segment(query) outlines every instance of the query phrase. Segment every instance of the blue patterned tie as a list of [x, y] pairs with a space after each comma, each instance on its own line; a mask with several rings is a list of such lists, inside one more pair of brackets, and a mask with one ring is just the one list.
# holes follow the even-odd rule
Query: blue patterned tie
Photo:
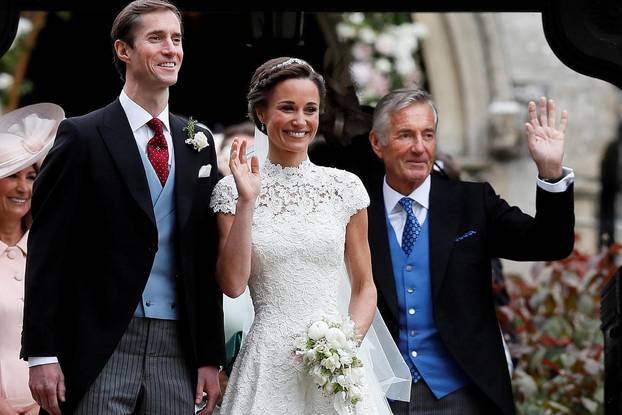
[[403, 208], [407, 215], [407, 217], [402, 236], [402, 249], [407, 256], [409, 256], [418, 238], [421, 231], [421, 227], [412, 209], [413, 200], [405, 196], [404, 198], [400, 199], [399, 203]]
[[[409, 256], [418, 238], [421, 231], [421, 227], [412, 209], [413, 200], [407, 197], [403, 197], [399, 202], [403, 208], [407, 215], [406, 221], [402, 236], [402, 249], [407, 256]], [[416, 367], [414, 365], [409, 365], [413, 382], [416, 383], [422, 378]]]

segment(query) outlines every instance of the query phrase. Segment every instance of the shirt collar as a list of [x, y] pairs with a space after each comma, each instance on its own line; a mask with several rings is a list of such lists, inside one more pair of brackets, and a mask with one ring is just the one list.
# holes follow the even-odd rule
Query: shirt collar
[[[122, 90], [119, 99], [120, 103], [124, 110], [128, 119], [131, 128], [134, 133], [140, 128], [144, 126], [147, 122], [153, 118], [150, 113], [135, 102]], [[169, 121], [169, 114], [168, 103], [161, 113], [156, 117], [163, 123], [166, 130], [170, 132]]]
[[408, 195], [403, 195], [389, 186], [386, 180], [386, 174], [383, 183], [383, 193], [386, 211], [390, 213], [397, 209], [401, 209], [401, 205], [399, 205], [399, 200], [406, 196], [412, 199], [425, 209], [429, 209], [429, 197], [431, 182], [430, 174], [423, 183]]
[[[22, 252], [24, 256], [27, 254], [27, 243], [28, 235], [29, 231], [26, 231], [25, 233], [15, 246], [19, 248]], [[7, 244], [0, 240], [0, 255], [2, 255], [9, 247]]]
[[27, 242], [28, 238], [29, 230], [27, 230], [20, 240], [16, 245], [19, 249], [20, 248], [24, 255], [27, 255]]

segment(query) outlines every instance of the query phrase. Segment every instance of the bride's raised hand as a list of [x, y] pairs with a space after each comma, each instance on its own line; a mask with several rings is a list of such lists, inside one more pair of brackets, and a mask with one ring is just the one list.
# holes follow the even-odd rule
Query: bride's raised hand
[[254, 202], [258, 196], [260, 191], [260, 185], [259, 162], [257, 156], [253, 155], [249, 164], [246, 157], [247, 142], [246, 138], [241, 140], [236, 137], [232, 140], [229, 163], [229, 167], [233, 175], [238, 193], [239, 200], [250, 202]]

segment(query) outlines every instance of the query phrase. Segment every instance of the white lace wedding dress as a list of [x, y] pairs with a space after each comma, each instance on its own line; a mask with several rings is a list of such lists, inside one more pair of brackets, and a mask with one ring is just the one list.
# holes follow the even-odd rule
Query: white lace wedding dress
[[[266, 160], [261, 171], [261, 191], [256, 204], [252, 225], [252, 262], [249, 282], [255, 313], [254, 321], [237, 358], [225, 393], [220, 413], [228, 415], [336, 415], [331, 401], [301, 375], [294, 361], [294, 339], [311, 321], [316, 312], [337, 312], [337, 293], [345, 271], [344, 264], [345, 231], [352, 215], [369, 204], [369, 198], [360, 180], [349, 172], [315, 165], [307, 160], [297, 167], [282, 167]], [[228, 175], [218, 183], [212, 195], [211, 206], [215, 212], [235, 213], [237, 194], [233, 177]], [[373, 400], [364, 398], [356, 406], [356, 414], [373, 415], [377, 413]]]

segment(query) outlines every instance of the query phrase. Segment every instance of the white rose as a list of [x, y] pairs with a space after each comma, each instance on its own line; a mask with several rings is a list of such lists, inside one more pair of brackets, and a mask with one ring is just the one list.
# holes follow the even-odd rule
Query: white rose
[[308, 337], [314, 340], [318, 340], [326, 335], [326, 333], [328, 329], [328, 325], [323, 321], [317, 321], [310, 326], [308, 330]]
[[309, 372], [312, 377], [315, 383], [321, 386], [325, 385], [329, 378], [321, 373], [321, 368], [322, 367], [316, 366]]
[[353, 361], [352, 357], [349, 353], [340, 351], [339, 356], [340, 354], [340, 361], [342, 365], [346, 365], [347, 366], [351, 365]]
[[323, 343], [321, 343], [314, 348], [315, 351], [323, 355], [325, 356], [323, 357], [328, 357], [332, 356], [332, 354], [329, 349], [327, 345]]
[[303, 360], [306, 363], [311, 363], [315, 362], [316, 358], [316, 353], [314, 349], [310, 349], [312, 350], [309, 350], [304, 353]]
[[329, 346], [338, 347], [342, 347], [347, 345], [347, 340], [345, 335], [339, 328], [333, 327], [328, 329], [325, 335], [327, 341]]
[[209, 145], [207, 137], [203, 132], [199, 132], [194, 135], [194, 143], [195, 147], [198, 151], [202, 151], [201, 150]]
[[336, 382], [344, 388], [349, 386], [350, 384], [350, 382], [347, 376], [343, 375], [340, 375], [336, 377]]
[[333, 355], [330, 357], [325, 358], [321, 361], [321, 365], [332, 372], [336, 369], [341, 367], [340, 359], [337, 355]]

